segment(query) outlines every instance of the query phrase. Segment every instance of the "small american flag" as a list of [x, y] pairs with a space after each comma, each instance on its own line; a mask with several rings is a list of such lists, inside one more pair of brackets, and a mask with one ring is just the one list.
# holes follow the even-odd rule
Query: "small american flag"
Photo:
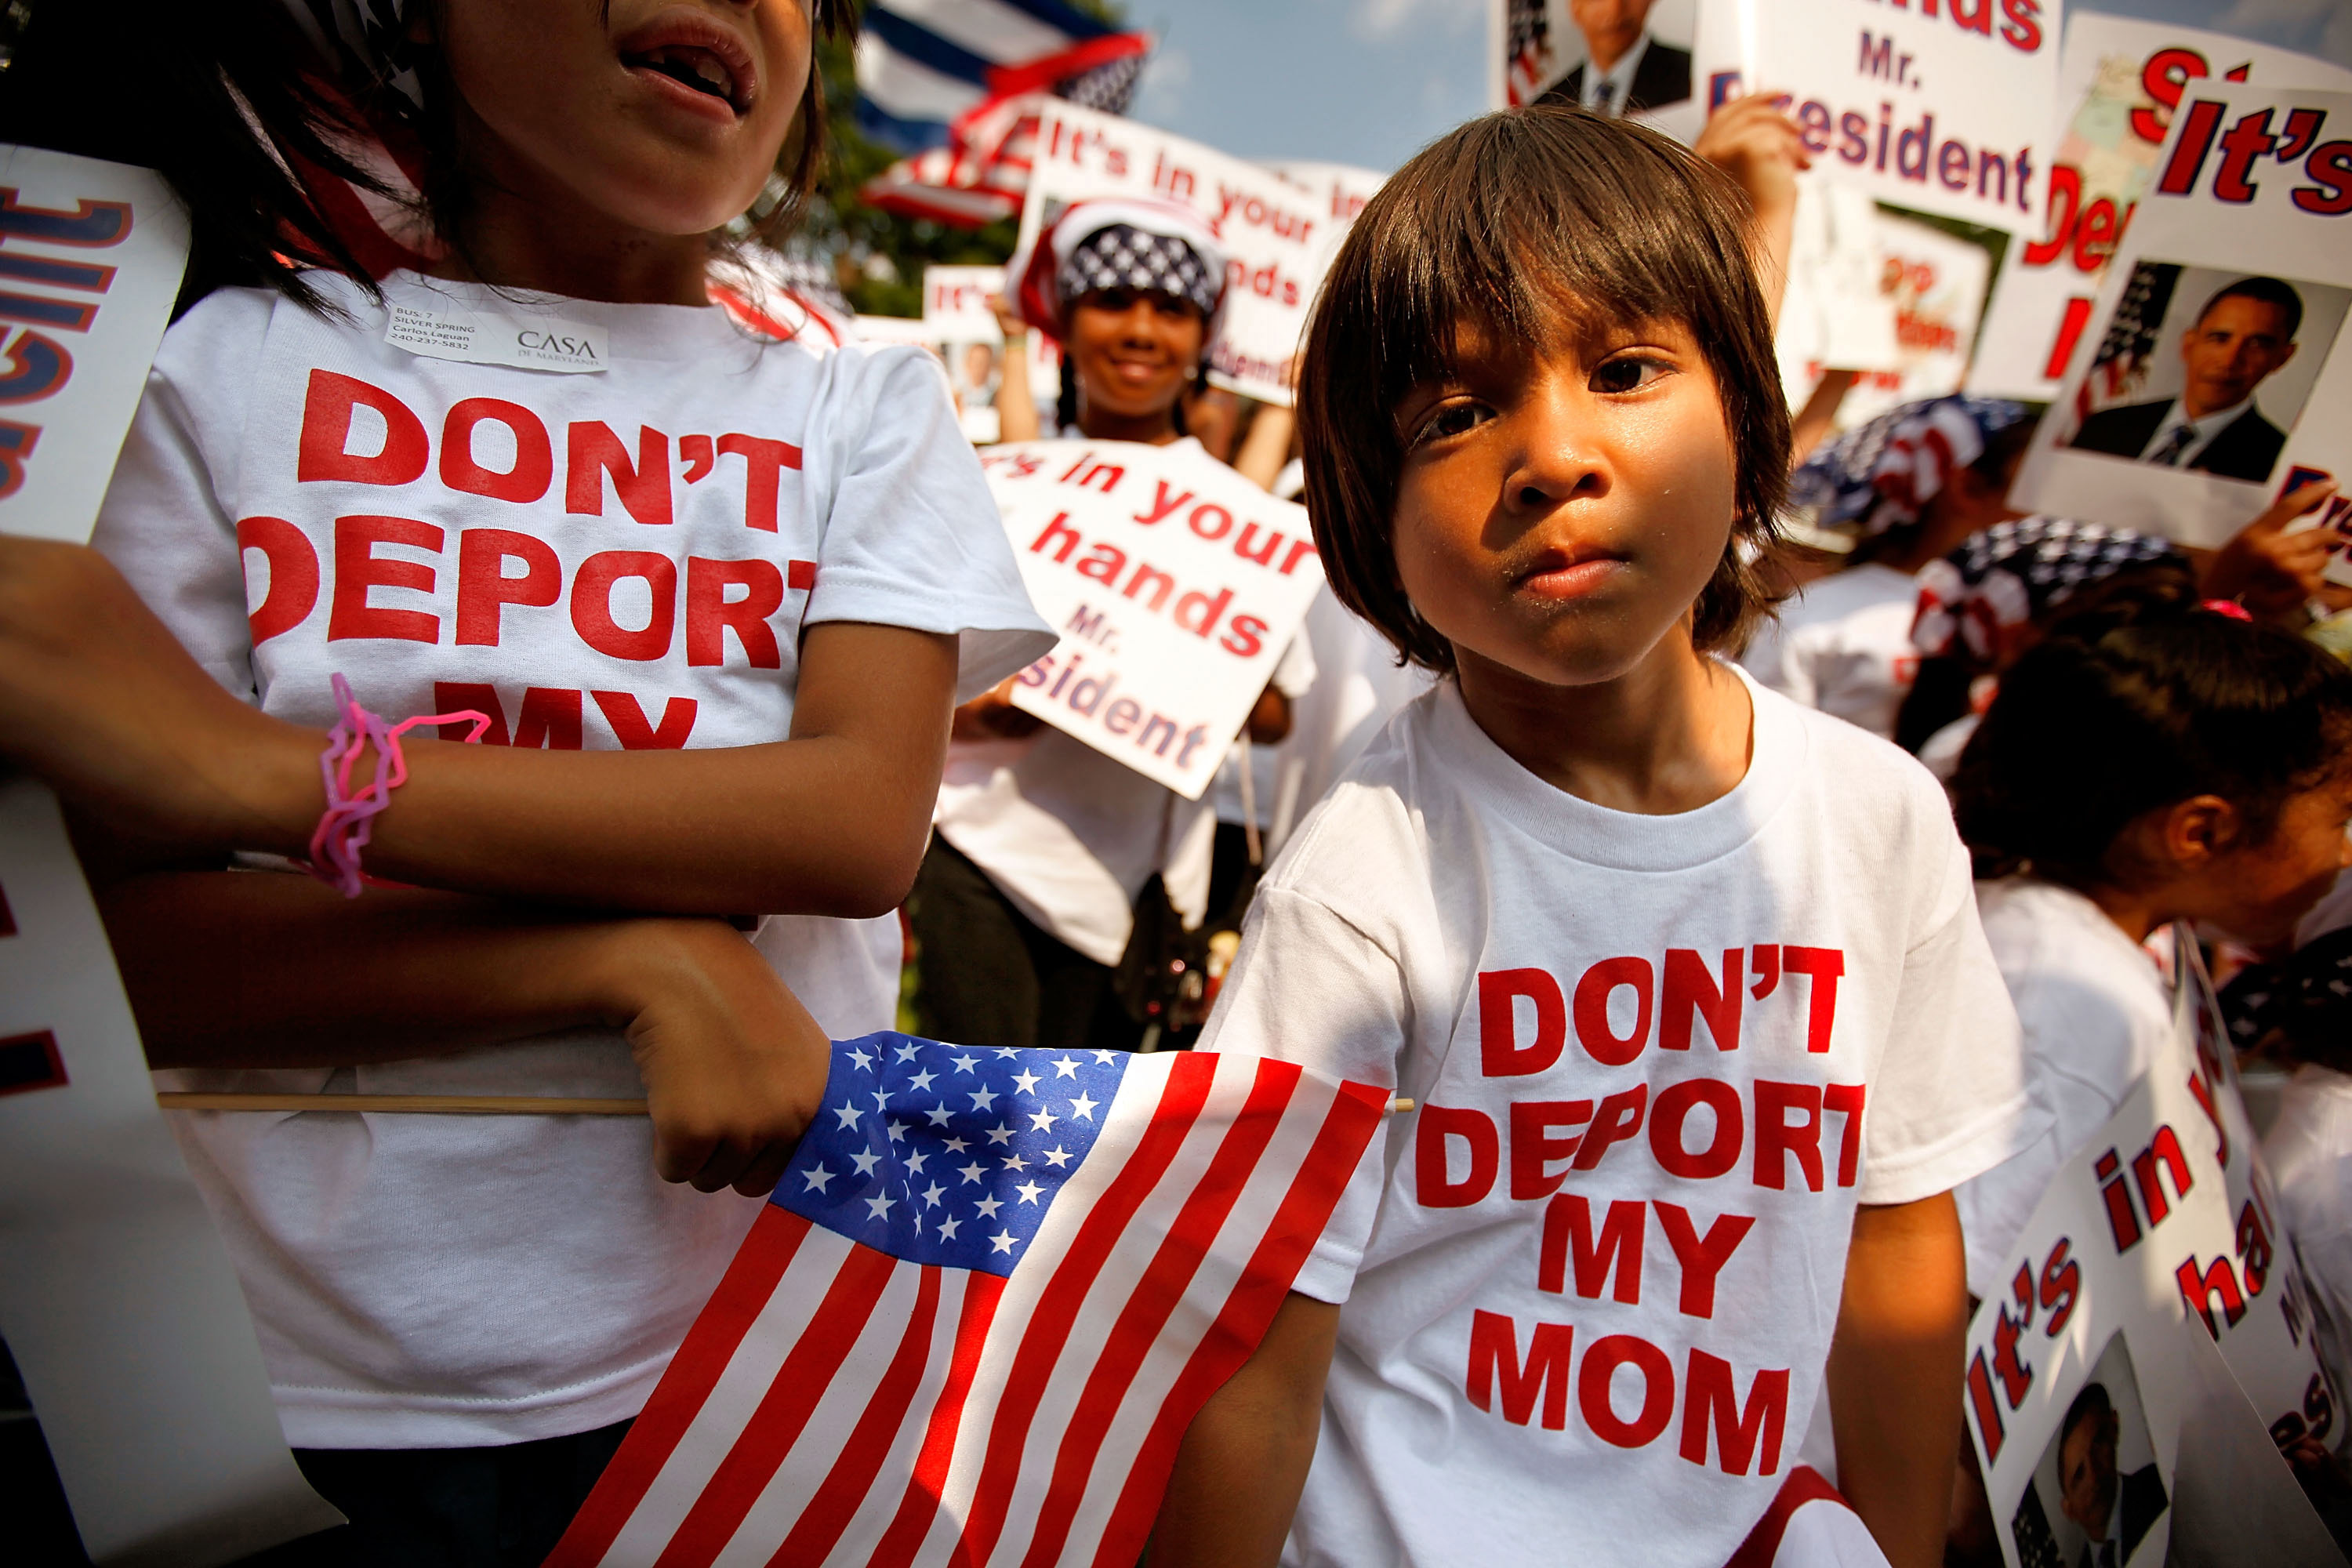
[[548, 1566], [751, 1564], [1134, 1563], [1154, 1519], [1178, 1441], [1204, 1401], [1255, 1350], [1388, 1107], [1387, 1091], [1333, 1080], [1281, 1061], [1226, 1056], [962, 1047], [887, 1033], [837, 1044], [823, 1108], [738, 1256]]

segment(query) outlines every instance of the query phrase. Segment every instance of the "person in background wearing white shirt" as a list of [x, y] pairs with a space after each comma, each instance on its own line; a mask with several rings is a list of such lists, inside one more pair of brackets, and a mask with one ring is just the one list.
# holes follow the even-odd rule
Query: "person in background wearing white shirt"
[[2352, 671], [2303, 639], [2208, 608], [2186, 596], [2139, 607], [2109, 625], [2088, 610], [2018, 660], [1963, 753], [1952, 786], [1958, 828], [1976, 858], [1984, 926], [2022, 1023], [2026, 1073], [2053, 1123], [2035, 1146], [1960, 1188], [1971, 1291], [1997, 1295], [2000, 1265], [2054, 1173], [2114, 1113], [2172, 1032], [2170, 1000], [2145, 942], [2168, 923], [2196, 921], [2257, 948], [2285, 941], [2352, 858], [2344, 833], [2352, 807]]
[[1985, 528], [2017, 516], [2005, 499], [2035, 424], [2022, 404], [1957, 395], [1904, 405], [1825, 445], [1794, 472], [1790, 488], [1795, 504], [1816, 510], [1819, 527], [1854, 531], [1858, 540], [1843, 568], [1807, 583], [1743, 651], [1740, 661], [1766, 686], [1889, 740], [1918, 665], [1909, 637], [1918, 571]]
[[[1214, 814], [1012, 704], [1010, 679], [958, 709], [930, 843], [908, 912], [918, 945], [917, 1013], [927, 1034], [973, 1046], [1135, 1048], [1147, 1029], [1112, 991], [1113, 975], [1135, 930], [1135, 903], [1156, 874], [1178, 917], [1195, 926], [1206, 912]], [[1051, 332], [1063, 343], [1062, 435], [1181, 448], [1192, 462], [1215, 462], [1184, 429], [1182, 394], [1198, 382], [1227, 287], [1223, 248], [1194, 213], [1172, 203], [1123, 199], [1081, 202], [1067, 207], [1011, 269], [1022, 321]], [[1021, 342], [1009, 325], [999, 405], [1007, 439], [1034, 438]], [[1250, 738], [1271, 744], [1289, 731], [1289, 699], [1274, 686], [1251, 716]], [[1268, 410], [1270, 437], [1288, 441], [1287, 411]]]
[[1196, 1418], [1179, 1452], [1151, 1549], [1155, 1565], [1621, 1562], [1717, 1568], [1769, 1512], [1826, 1383], [1851, 1510], [1804, 1506], [1858, 1563], [1879, 1548], [1904, 1568], [1938, 1560], [1960, 1426], [1961, 1250], [1948, 1190], [2033, 1137], [2007, 1000], [1977, 924], [1965, 856], [1935, 782], [1894, 747], [1762, 690], [1714, 655], [1763, 608], [1751, 548], [1770, 543], [1790, 444], [1746, 201], [1716, 172], [1655, 132], [1573, 110], [1540, 108], [1475, 121], [1425, 149], [1373, 197], [1343, 243], [1310, 325], [1299, 392], [1311, 516], [1335, 595], [1441, 681], [1396, 717], [1299, 830], [1264, 883], [1202, 1047], [1284, 1058], [1412, 1100], [1373, 1144], [1261, 1347]]

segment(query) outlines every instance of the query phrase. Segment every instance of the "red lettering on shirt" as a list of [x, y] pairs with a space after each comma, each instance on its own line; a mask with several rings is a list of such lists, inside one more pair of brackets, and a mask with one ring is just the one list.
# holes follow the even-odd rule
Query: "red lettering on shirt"
[[[1756, 1109], [1754, 1182], [1759, 1186], [1779, 1190], [1786, 1188], [1786, 1159], [1793, 1154], [1803, 1173], [1811, 1191], [1818, 1193], [1824, 1187], [1821, 1142], [1822, 1100], [1821, 1085], [1759, 1079], [1754, 1084]], [[1801, 1113], [1801, 1120], [1791, 1123], [1787, 1117], [1791, 1110]]]
[[[659, 659], [668, 653], [674, 636], [677, 587], [676, 564], [667, 556], [648, 552], [613, 551], [595, 553], [581, 563], [574, 579], [570, 605], [572, 623], [583, 641], [596, 651], [612, 658], [637, 661]], [[650, 617], [646, 626], [635, 629], [621, 626], [612, 615], [611, 595], [615, 584], [633, 577], [646, 582], [650, 595]]]
[[1728, 1051], [1738, 1049], [1743, 986], [1742, 948], [1722, 950], [1720, 985], [1709, 972], [1701, 954], [1692, 949], [1668, 948], [1664, 959], [1659, 1041], [1661, 1049], [1684, 1050], [1690, 1048], [1695, 1020], [1703, 1016], [1718, 1050]]
[[420, 563], [375, 557], [375, 545], [388, 543], [439, 552], [445, 531], [436, 525], [405, 518], [365, 514], [339, 517], [334, 521], [334, 582], [327, 640], [379, 638], [434, 643], [438, 639], [440, 617], [431, 612], [370, 606], [368, 590], [379, 586], [433, 593], [437, 574], [432, 566]]
[[1591, 1203], [1580, 1194], [1556, 1195], [1546, 1208], [1540, 1246], [1538, 1289], [1563, 1295], [1571, 1261], [1576, 1292], [1582, 1299], [1597, 1299], [1614, 1276], [1613, 1299], [1622, 1303], [1638, 1304], [1640, 1298], [1646, 1208], [1642, 1199], [1612, 1201], [1597, 1238], [1593, 1233]]
[[[782, 606], [786, 579], [772, 562], [759, 558], [722, 561], [693, 557], [688, 563], [687, 611], [687, 648], [689, 666], [715, 666], [723, 663], [725, 633], [734, 632], [751, 668], [780, 668], [780, 647], [766, 619]], [[743, 588], [744, 597], [731, 600], [725, 597], [729, 589]]]
[[1709, 1426], [1713, 1427], [1721, 1468], [1728, 1474], [1745, 1476], [1761, 1448], [1759, 1475], [1774, 1475], [1786, 1426], [1790, 1370], [1759, 1369], [1750, 1385], [1749, 1398], [1743, 1410], [1737, 1399], [1732, 1368], [1727, 1362], [1693, 1347], [1687, 1359], [1685, 1405], [1680, 1447], [1681, 1458], [1704, 1468], [1707, 1458]]
[[[570, 423], [567, 433], [566, 511], [572, 514], [603, 516], [606, 477], [610, 476], [613, 490], [630, 517], [640, 524], [667, 525], [673, 521], [672, 491], [669, 480], [669, 437], [650, 426], [640, 426], [637, 458], [633, 461], [617, 436], [601, 421], [577, 421]], [[700, 437], [707, 450], [709, 438]]]
[[[1654, 1004], [1654, 969], [1647, 960], [1635, 956], [1606, 958], [1590, 967], [1577, 984], [1574, 999], [1574, 1020], [1579, 1043], [1593, 1059], [1608, 1066], [1624, 1066], [1636, 1059], [1646, 1044]], [[1609, 1002], [1619, 987], [1632, 987], [1635, 994], [1635, 1016], [1630, 1032], [1622, 1037], [1613, 1033], [1609, 1017]]]
[[1648, 1098], [1648, 1085], [1640, 1083], [1629, 1089], [1613, 1093], [1602, 1099], [1591, 1130], [1583, 1138], [1573, 1163], [1573, 1168], [1581, 1171], [1594, 1169], [1611, 1147], [1633, 1136], [1642, 1127]]
[[1786, 945], [1780, 950], [1786, 973], [1809, 976], [1811, 982], [1809, 1002], [1808, 1050], [1818, 1054], [1830, 1050], [1839, 979], [1844, 969], [1843, 950]]
[[[425, 472], [430, 446], [423, 422], [395, 395], [361, 380], [316, 368], [310, 374], [298, 447], [298, 482], [338, 480], [387, 486], [408, 484]], [[386, 422], [386, 435], [383, 450], [374, 454], [351, 454], [347, 449], [353, 408], [362, 404], [377, 411]]]
[[698, 707], [698, 700], [683, 696], [668, 698], [658, 727], [648, 721], [635, 696], [625, 692], [596, 691], [590, 693], [621, 744], [625, 750], [682, 749], [688, 739]]
[[[459, 645], [499, 645], [503, 607], [509, 604], [533, 607], [552, 606], [562, 595], [562, 566], [553, 550], [534, 535], [502, 530], [480, 528], [461, 531], [456, 641]], [[524, 563], [521, 576], [505, 575], [504, 563], [510, 559]]]
[[1717, 1217], [1704, 1236], [1698, 1234], [1688, 1211], [1677, 1205], [1655, 1202], [1662, 1229], [1681, 1268], [1681, 1285], [1677, 1307], [1685, 1315], [1705, 1319], [1712, 1318], [1717, 1279], [1755, 1223], [1755, 1217], [1724, 1213]]
[[1496, 1383], [1501, 1384], [1502, 1413], [1507, 1421], [1525, 1426], [1533, 1416], [1538, 1394], [1542, 1395], [1542, 1425], [1552, 1431], [1565, 1428], [1574, 1330], [1567, 1325], [1536, 1323], [1525, 1363], [1519, 1358], [1515, 1320], [1507, 1316], [1474, 1309], [1471, 1330], [1466, 1384], [1467, 1397], [1480, 1411], [1493, 1411]]
[[745, 525], [749, 528], [774, 532], [778, 526], [782, 471], [787, 468], [797, 470], [802, 467], [802, 448], [782, 441], [737, 433], [721, 435], [714, 445], [719, 455], [741, 457], [746, 464]]
[[[1557, 1061], [1564, 1047], [1567, 1021], [1566, 1007], [1559, 984], [1549, 973], [1538, 967], [1479, 973], [1477, 982], [1480, 1016], [1482, 1072], [1488, 1077], [1528, 1075], [1545, 1070]], [[1515, 1004], [1522, 996], [1533, 1003], [1535, 1029], [1532, 1041], [1523, 1048], [1517, 1043]]]
[[1542, 1198], [1555, 1191], [1566, 1178], [1567, 1169], [1552, 1174], [1548, 1168], [1551, 1161], [1568, 1162], [1576, 1152], [1580, 1137], [1553, 1138], [1549, 1131], [1556, 1127], [1580, 1127], [1590, 1121], [1594, 1109], [1592, 1100], [1513, 1102], [1509, 1109], [1510, 1156], [1510, 1196], [1521, 1200]]
[[[1494, 1121], [1478, 1110], [1423, 1105], [1415, 1119], [1415, 1164], [1416, 1197], [1423, 1206], [1431, 1208], [1466, 1206], [1481, 1201], [1493, 1188], [1499, 1163], [1499, 1140]], [[1460, 1183], [1450, 1180], [1448, 1138], [1458, 1138], [1467, 1145], [1470, 1170]]]
[[[1714, 1079], [1682, 1079], [1662, 1089], [1650, 1110], [1649, 1134], [1654, 1158], [1668, 1173], [1686, 1179], [1710, 1179], [1723, 1175], [1738, 1162], [1744, 1144], [1744, 1111], [1738, 1089], [1727, 1080]], [[1711, 1113], [1713, 1125], [1707, 1146], [1694, 1152], [1687, 1148], [1683, 1130], [1691, 1110], [1702, 1105]]]
[[235, 532], [240, 551], [259, 550], [268, 563], [268, 585], [262, 604], [248, 614], [249, 636], [255, 647], [302, 623], [315, 606], [320, 584], [319, 555], [306, 535], [289, 521], [270, 516], [254, 516], [238, 521]]
[[[546, 427], [529, 408], [503, 399], [481, 397], [463, 399], [450, 407], [445, 420], [439, 473], [443, 482], [452, 489], [519, 504], [536, 501], [547, 493], [552, 479], [552, 454]], [[474, 456], [474, 432], [484, 422], [500, 423], [510, 431], [514, 448], [513, 468], [505, 471], [482, 465]]]
[[[1587, 1426], [1606, 1442], [1626, 1448], [1645, 1447], [1664, 1432], [1673, 1415], [1676, 1384], [1671, 1363], [1662, 1350], [1637, 1336], [1619, 1333], [1592, 1342], [1585, 1354], [1577, 1379], [1578, 1404]], [[1612, 1399], [1614, 1377], [1620, 1367], [1631, 1367], [1642, 1374], [1642, 1404], [1630, 1420], [1618, 1417]]]

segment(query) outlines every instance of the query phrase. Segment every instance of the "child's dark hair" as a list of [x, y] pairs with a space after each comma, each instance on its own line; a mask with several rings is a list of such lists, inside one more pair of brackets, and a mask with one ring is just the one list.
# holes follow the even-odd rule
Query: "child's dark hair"
[[1475, 119], [1425, 148], [1388, 181], [1355, 221], [1322, 288], [1304, 348], [1297, 407], [1309, 511], [1327, 576], [1339, 599], [1384, 634], [1404, 658], [1443, 672], [1454, 668], [1453, 647], [1411, 605], [1396, 568], [1391, 532], [1405, 447], [1395, 412], [1414, 386], [1446, 374], [1463, 329], [1474, 326], [1506, 341], [1537, 343], [1556, 336], [1570, 310], [1623, 321], [1679, 321], [1695, 336], [1717, 383], [1738, 467], [1733, 538], [1695, 606], [1694, 640], [1701, 649], [1734, 645], [1770, 598], [1755, 563], [1774, 539], [1789, 468], [1790, 426], [1765, 304], [1755, 276], [1751, 214], [1728, 178], [1660, 133], [1572, 108], [1546, 106]]
[[2173, 609], [2114, 619], [2088, 614], [2028, 652], [2011, 671], [1964, 752], [1952, 787], [1958, 826], [1983, 877], [2025, 872], [2077, 889], [2129, 881], [2130, 868], [2114, 864], [2114, 845], [2127, 825], [2147, 812], [2201, 794], [2220, 796], [2239, 809], [2255, 843], [2267, 837], [2288, 798], [2324, 782], [2342, 764], [2352, 736], [2352, 670], [2301, 637], [2210, 611]]

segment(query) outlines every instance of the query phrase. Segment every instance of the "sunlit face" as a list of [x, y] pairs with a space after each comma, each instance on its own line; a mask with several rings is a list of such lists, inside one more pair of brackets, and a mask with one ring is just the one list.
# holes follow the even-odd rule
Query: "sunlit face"
[[2104, 1540], [2117, 1492], [2116, 1447], [2119, 1421], [2112, 1411], [2104, 1411], [2080, 1419], [2062, 1439], [2060, 1457], [2061, 1507], [2063, 1513], [2080, 1526], [2095, 1540]]
[[471, 163], [528, 195], [567, 198], [626, 228], [674, 236], [706, 232], [749, 209], [786, 141], [809, 79], [811, 19], [802, 0], [448, 0], [436, 15], [441, 51], [462, 106], [457, 133]]
[[2287, 335], [2287, 312], [2280, 305], [2234, 295], [2217, 301], [2184, 336], [2181, 350], [2186, 378], [2183, 397], [2190, 415], [2196, 417], [2237, 405], [2249, 396], [2260, 383], [2293, 359], [2297, 345]]
[[1679, 628], [1722, 558], [1733, 523], [1737, 479], [1734, 453], [1715, 379], [1688, 329], [1657, 321], [1565, 333], [1557, 347], [1529, 347], [1465, 331], [1452, 378], [1415, 389], [1397, 412], [1406, 447], [1392, 535], [1401, 581], [1418, 613], [1451, 642], [1465, 668], [1480, 659], [1546, 685], [1580, 685], [1621, 677]]
[[1641, 35], [1654, 0], [1570, 0], [1570, 18], [1585, 37], [1592, 53], [1614, 58], [1630, 49]]
[[1195, 305], [1171, 294], [1109, 289], [1086, 295], [1068, 309], [1066, 350], [1072, 359], [1087, 409], [1129, 419], [1158, 417], [1171, 408], [1199, 364], [1203, 350], [1204, 321]]
[[2332, 888], [2338, 873], [2352, 863], [2352, 838], [2347, 838], [2347, 826], [2352, 826], [2352, 765], [2322, 785], [2289, 797], [2265, 839], [2224, 852], [2207, 879], [2216, 890], [2215, 906], [2198, 912], [2242, 942], [2260, 947], [2291, 940], [2296, 924]]

